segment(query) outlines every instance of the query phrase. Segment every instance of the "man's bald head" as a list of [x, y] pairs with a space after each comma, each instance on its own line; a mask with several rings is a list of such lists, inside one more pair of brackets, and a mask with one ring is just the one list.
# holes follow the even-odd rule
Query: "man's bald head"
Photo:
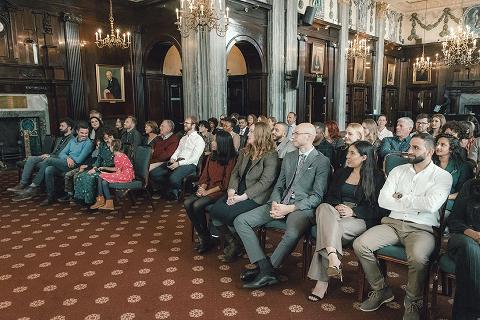
[[293, 140], [292, 141], [295, 147], [302, 149], [308, 150], [312, 148], [313, 146], [313, 142], [315, 138], [316, 134], [316, 130], [313, 124], [309, 123], [302, 123], [298, 125], [297, 125], [294, 132], [292, 136]]

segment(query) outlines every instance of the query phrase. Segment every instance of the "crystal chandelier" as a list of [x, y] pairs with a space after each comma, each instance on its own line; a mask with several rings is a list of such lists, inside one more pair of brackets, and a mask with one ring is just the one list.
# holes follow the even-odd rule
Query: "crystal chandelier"
[[131, 43], [131, 39], [130, 32], [124, 33], [120, 36], [120, 30], [114, 28], [114, 22], [112, 6], [112, 0], [109, 0], [110, 4], [110, 14], [109, 19], [111, 32], [105, 36], [107, 37], [102, 38], [102, 30], [100, 29], [95, 33], [96, 45], [100, 48], [109, 47], [107, 48], [118, 47], [124, 49], [129, 48]]
[[[442, 50], [444, 58], [444, 64], [450, 67], [461, 66], [468, 68], [471, 66], [480, 62], [480, 50], [477, 51], [476, 42], [476, 35], [472, 32], [470, 30], [469, 26], [464, 27], [459, 25], [457, 32], [450, 31], [450, 34], [444, 42], [442, 42], [443, 47]], [[475, 57], [476, 53], [478, 57]]]
[[[433, 65], [432, 61], [430, 61], [430, 57], [425, 57], [425, 27], [424, 29], [424, 35], [422, 41], [423, 44], [422, 53], [421, 57], [416, 57], [416, 61], [413, 65], [413, 69], [415, 72], [418, 71], [422, 73], [425, 72], [429, 71], [432, 69]], [[427, 0], [425, 0], [425, 10], [424, 21], [425, 25], [427, 24], [426, 20], [427, 8]]]
[[348, 47], [346, 55], [347, 60], [348, 59], [353, 59], [357, 57], [363, 59], [367, 57], [370, 53], [370, 46], [368, 46], [366, 38], [360, 38], [359, 33], [357, 33], [354, 40], [349, 40], [348, 43]]
[[215, 0], [180, 0], [180, 9], [176, 8], [176, 14], [177, 20], [175, 24], [183, 37], [188, 37], [191, 30], [199, 31], [210, 31], [214, 29], [219, 37], [225, 37], [229, 22], [229, 8], [227, 7], [222, 11], [222, 0], [218, 0], [218, 10], [215, 6]]

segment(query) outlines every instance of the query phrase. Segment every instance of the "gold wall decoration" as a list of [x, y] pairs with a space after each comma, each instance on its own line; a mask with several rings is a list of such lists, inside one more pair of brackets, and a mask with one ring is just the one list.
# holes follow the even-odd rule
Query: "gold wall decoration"
[[24, 109], [28, 108], [27, 101], [27, 97], [25, 96], [0, 96], [0, 109]]

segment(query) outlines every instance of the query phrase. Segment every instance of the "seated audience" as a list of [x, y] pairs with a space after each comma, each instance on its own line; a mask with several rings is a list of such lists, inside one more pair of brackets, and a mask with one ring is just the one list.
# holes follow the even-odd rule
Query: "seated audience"
[[199, 122], [199, 124], [198, 131], [205, 143], [204, 155], [208, 156], [211, 152], [211, 145], [215, 138], [210, 131], [210, 127], [208, 122], [203, 120]]
[[123, 134], [124, 130], [124, 122], [121, 118], [117, 118], [115, 122], [115, 139], [120, 139]]
[[90, 154], [93, 148], [93, 142], [88, 138], [89, 134], [89, 128], [87, 124], [82, 122], [77, 125], [77, 137], [70, 140], [64, 149], [59, 153], [58, 157], [49, 157], [42, 161], [38, 171], [29, 187], [20, 192], [17, 197], [12, 200], [15, 201], [20, 201], [29, 199], [38, 194], [41, 183], [45, 180], [47, 195], [47, 199], [40, 204], [44, 206], [54, 203], [56, 200], [54, 186], [55, 188], [54, 177], [60, 175], [78, 167], [85, 161]]
[[287, 120], [286, 122], [288, 126], [287, 133], [287, 139], [290, 140], [292, 139], [293, 132], [295, 131], [297, 115], [293, 112], [289, 112], [287, 116]]
[[183, 178], [195, 172], [200, 159], [202, 157], [205, 146], [205, 143], [203, 139], [197, 132], [197, 119], [193, 116], [185, 117], [184, 126], [184, 131], [187, 133], [181, 138], [177, 148], [169, 161], [162, 164], [150, 172], [150, 176], [153, 182], [160, 186], [164, 187], [162, 191], [169, 199], [178, 200]]
[[447, 204], [447, 210], [451, 210], [458, 193], [465, 182], [474, 177], [473, 169], [471, 165], [467, 163], [458, 140], [454, 136], [447, 134], [439, 134], [436, 139], [436, 147], [433, 159], [434, 163], [451, 174], [453, 180], [451, 189]]
[[246, 117], [240, 116], [238, 119], [239, 132], [240, 140], [240, 145], [239, 149], [243, 149], [246, 145], [246, 143], [248, 135], [249, 130]]
[[177, 135], [173, 134], [174, 128], [174, 122], [170, 120], [163, 120], [160, 126], [160, 137], [159, 141], [155, 144], [150, 163], [149, 171], [151, 171], [165, 163], [171, 158], [178, 146], [179, 140]]
[[385, 115], [381, 114], [378, 118], [377, 120], [378, 130], [378, 139], [382, 141], [384, 138], [389, 137], [393, 137], [393, 135], [392, 131], [388, 130], [388, 129], [386, 126], [388, 123], [387, 119]]
[[215, 135], [217, 130], [218, 124], [219, 124], [217, 119], [214, 117], [212, 117], [208, 119], [209, 126], [210, 128], [210, 132], [214, 135]]
[[239, 134], [239, 129], [238, 120], [240, 116], [238, 113], [232, 113], [230, 116], [230, 117], [232, 120], [234, 124], [233, 131], [238, 134]]
[[364, 131], [364, 140], [369, 142], [374, 146], [375, 154], [377, 154], [377, 152], [382, 142], [381, 141], [378, 137], [378, 128], [376, 122], [372, 119], [366, 119], [362, 122], [362, 126]]
[[308, 275], [312, 279], [317, 281], [308, 300], [316, 302], [324, 298], [327, 290], [330, 277], [342, 277], [341, 259], [343, 252], [342, 246], [351, 242], [358, 236], [371, 227], [380, 223], [380, 219], [384, 214], [384, 210], [380, 209], [377, 201], [379, 193], [385, 181], [385, 175], [376, 166], [376, 160], [373, 146], [365, 141], [357, 141], [348, 148], [346, 167], [340, 169], [335, 172], [329, 186], [325, 201], [316, 209], [317, 232], [315, 252], [313, 256]]
[[150, 146], [153, 149], [159, 138], [159, 128], [157, 122], [153, 121], [147, 121], [144, 128], [145, 130], [145, 137], [143, 138], [142, 145], [146, 146]]
[[410, 142], [411, 138], [410, 134], [412, 130], [414, 125], [413, 120], [407, 117], [398, 118], [395, 133], [395, 137], [383, 138], [381, 146], [379, 150], [379, 157], [383, 160], [389, 153], [402, 152], [406, 152], [410, 147]]
[[471, 320], [480, 318], [480, 280], [479, 276], [480, 272], [480, 178], [470, 180], [464, 184], [454, 204], [451, 215], [447, 221], [451, 235], [448, 244], [448, 254], [455, 262], [456, 286], [452, 314], [452, 320]]
[[345, 144], [340, 149], [336, 150], [335, 160], [333, 164], [334, 170], [345, 167], [346, 160], [346, 156], [348, 151], [348, 147], [355, 142], [360, 140], [364, 140], [364, 130], [361, 124], [355, 123], [350, 123], [346, 129], [346, 133], [344, 139]]
[[100, 167], [95, 170], [100, 172], [98, 176], [98, 195], [95, 203], [89, 209], [111, 210], [115, 210], [113, 200], [109, 190], [109, 183], [127, 183], [133, 181], [135, 177], [134, 169], [131, 161], [125, 154], [121, 152], [122, 146], [120, 140], [116, 139], [112, 141], [110, 148], [114, 156], [114, 167]]
[[51, 154], [44, 154], [37, 156], [30, 156], [26, 159], [24, 164], [22, 174], [19, 183], [15, 186], [6, 190], [14, 192], [21, 192], [29, 185], [34, 169], [40, 167], [41, 162], [50, 157], [58, 157], [60, 153], [68, 144], [71, 139], [74, 138], [72, 132], [74, 125], [73, 121], [69, 118], [65, 118], [60, 120], [59, 126], [59, 130], [61, 135], [55, 139], [55, 145]]
[[74, 178], [74, 191], [73, 198], [78, 201], [85, 204], [90, 205], [95, 202], [95, 195], [98, 195], [97, 188], [98, 182], [97, 180], [100, 173], [100, 168], [107, 167], [114, 167], [114, 155], [111, 149], [114, 138], [114, 131], [106, 129], [104, 132], [104, 141], [100, 143], [98, 155], [94, 163], [90, 166], [84, 165], [80, 166], [80, 171]]
[[434, 138], [442, 132], [442, 127], [445, 125], [446, 121], [445, 116], [442, 114], [435, 114], [431, 117], [430, 124], [430, 135], [431, 133]]
[[235, 218], [241, 214], [257, 207], [265, 203], [270, 195], [276, 179], [280, 162], [272, 139], [270, 130], [267, 124], [262, 122], [258, 122], [249, 128], [248, 138], [246, 147], [240, 151], [239, 156], [230, 178], [227, 195], [220, 198], [214, 205], [210, 212], [214, 224], [225, 239], [226, 243], [223, 260], [225, 262], [233, 262], [241, 252], [241, 242], [233, 235], [228, 226], [232, 226]]
[[239, 134], [235, 133], [233, 130], [234, 126], [234, 122], [233, 120], [229, 118], [225, 118], [223, 121], [223, 130], [231, 134], [233, 139], [234, 146], [236, 151], [238, 152], [240, 145], [240, 138]]
[[471, 123], [474, 123], [473, 137], [473, 141], [471, 145], [468, 157], [470, 159], [475, 163], [477, 167], [480, 167], [480, 127], [477, 121], [476, 126], [474, 122]]
[[252, 114], [249, 114], [247, 117], [247, 126], [249, 129], [251, 125], [257, 123], [257, 119], [256, 115]]
[[95, 116], [91, 116], [89, 120], [90, 126], [90, 131], [89, 138], [93, 141], [97, 140], [101, 140], [103, 137], [103, 121], [99, 118]]
[[331, 164], [333, 164], [334, 160], [335, 150], [334, 152], [334, 148], [330, 143], [329, 144], [325, 138], [325, 124], [324, 124], [320, 122], [315, 122], [314, 126], [316, 130], [316, 134], [315, 138], [313, 142], [313, 146], [320, 152], [324, 155], [329, 159]]
[[354, 241], [353, 246], [355, 253], [359, 260], [368, 281], [373, 290], [361, 305], [359, 310], [366, 311], [375, 311], [383, 304], [394, 300], [394, 296], [381, 271], [375, 257], [375, 251], [389, 245], [402, 244], [405, 248], [409, 269], [407, 280], [406, 290], [404, 319], [419, 319], [423, 304], [423, 292], [429, 269], [428, 266], [430, 257], [435, 247], [434, 228], [440, 227], [439, 211], [450, 193], [452, 182], [452, 177], [449, 173], [435, 165], [432, 160], [435, 149], [435, 141], [431, 135], [423, 133], [415, 135], [411, 139], [408, 154], [409, 163], [395, 167], [390, 173], [379, 195], [378, 202], [380, 207], [390, 211], [389, 216], [382, 219], [381, 224], [373, 227], [365, 232]]
[[415, 125], [415, 132], [411, 134], [412, 136], [417, 133], [429, 133], [430, 127], [430, 122], [429, 115], [424, 113], [421, 113], [417, 115]]
[[345, 142], [340, 136], [340, 134], [338, 126], [336, 122], [334, 121], [326, 121], [325, 124], [325, 138], [329, 144], [330, 143], [333, 146], [335, 151], [340, 149], [345, 146]]
[[476, 129], [476, 127], [474, 123], [470, 121], [463, 121], [464, 124], [467, 129], [466, 140], [466, 144], [465, 149], [467, 150], [467, 154], [470, 155], [474, 146], [476, 142], [476, 137], [475, 133], [479, 134], [478, 133]]
[[274, 127], [277, 122], [278, 122], [276, 118], [272, 116], [268, 117], [267, 123], [272, 130], [273, 130]]
[[137, 122], [136, 118], [132, 116], [128, 116], [125, 120], [124, 125], [124, 131], [121, 137], [122, 147], [122, 152], [126, 154], [131, 160], [134, 159], [136, 149], [142, 142], [142, 137], [140, 133], [136, 128]]
[[195, 195], [191, 196], [184, 201], [184, 205], [188, 216], [199, 237], [199, 243], [196, 249], [200, 254], [207, 252], [214, 244], [207, 223], [205, 215], [205, 208], [209, 205], [214, 203], [222, 196], [226, 193], [230, 177], [235, 164], [236, 152], [234, 148], [232, 136], [226, 132], [220, 131], [216, 134], [216, 139], [212, 144], [212, 152], [208, 157], [199, 180], [199, 187]]
[[[312, 144], [316, 134], [314, 126], [308, 123], [303, 123], [296, 126], [293, 136], [293, 143], [298, 150], [287, 154], [283, 160], [280, 173], [269, 200], [266, 204], [242, 214], [235, 219], [234, 226], [244, 245], [251, 263], [257, 265], [256, 269], [243, 271], [241, 277], [245, 282], [243, 288], [259, 288], [280, 282], [273, 268], [279, 268], [284, 258], [290, 254], [296, 246], [298, 241], [313, 224], [315, 210], [321, 202], [326, 191], [329, 177], [331, 170], [328, 158], [316, 150]], [[269, 259], [264, 253], [256, 235], [255, 228], [266, 224], [277, 219], [285, 221], [286, 229], [285, 233]]]
[[95, 117], [101, 120], [102, 122], [103, 118], [102, 115], [99, 111], [95, 109], [91, 109], [89, 112], [89, 119], [93, 117]]
[[280, 159], [283, 159], [288, 152], [295, 151], [296, 149], [290, 140], [287, 139], [287, 133], [288, 127], [286, 123], [282, 122], [276, 123], [271, 131], [273, 140], [276, 146], [276, 150]]

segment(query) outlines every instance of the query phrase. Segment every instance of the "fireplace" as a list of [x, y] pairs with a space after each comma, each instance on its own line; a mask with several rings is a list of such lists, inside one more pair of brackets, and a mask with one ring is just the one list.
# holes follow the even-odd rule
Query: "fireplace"
[[50, 134], [50, 128], [47, 97], [43, 94], [0, 94], [0, 160], [4, 162], [11, 160], [17, 160], [23, 158], [25, 154], [24, 140], [22, 134], [26, 129], [29, 133], [30, 139], [30, 143], [32, 154], [38, 154], [41, 150], [41, 140], [46, 134]]
[[472, 94], [462, 93], [460, 96], [458, 101], [459, 109], [458, 113], [461, 114], [467, 114], [471, 113], [480, 114], [480, 94]]

